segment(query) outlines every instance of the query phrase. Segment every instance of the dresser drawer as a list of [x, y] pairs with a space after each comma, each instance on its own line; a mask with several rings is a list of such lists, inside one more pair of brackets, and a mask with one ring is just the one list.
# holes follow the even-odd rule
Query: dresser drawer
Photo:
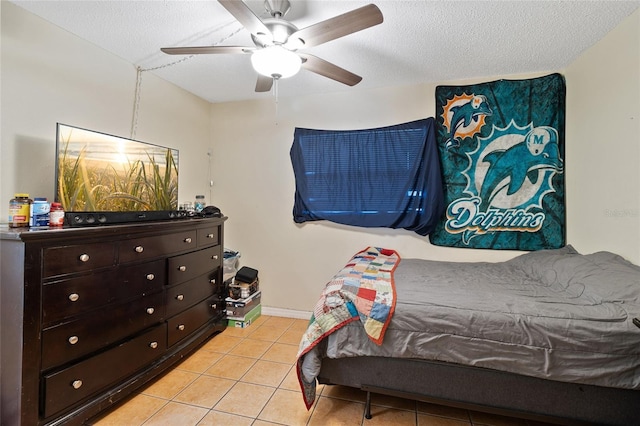
[[101, 273], [81, 276], [70, 279], [47, 283], [43, 287], [43, 325], [49, 325], [69, 317], [81, 314], [114, 302], [130, 299], [161, 290], [166, 280], [166, 268], [164, 260], [150, 262], [109, 270]]
[[160, 292], [128, 302], [115, 305], [111, 305], [76, 318], [72, 321], [55, 326], [44, 330], [42, 334], [42, 370], [60, 365], [116, 342], [128, 336], [163, 320], [164, 316], [164, 295]]
[[197, 242], [196, 230], [187, 230], [182, 232], [163, 235], [130, 239], [120, 242], [119, 247], [119, 257], [120, 263], [125, 263], [153, 258], [196, 248]]
[[218, 270], [198, 277], [181, 284], [167, 288], [165, 305], [166, 307], [166, 317], [169, 318], [173, 316], [207, 297], [218, 294], [217, 278]]
[[221, 266], [222, 255], [220, 246], [216, 246], [174, 257], [168, 259], [168, 284], [171, 285], [181, 283], [199, 276], [216, 269]]
[[110, 301], [111, 295], [111, 288], [117, 283], [118, 272], [115, 268], [99, 274], [92, 274], [44, 284], [42, 292], [43, 324], [47, 325], [61, 320], [102, 306]]
[[197, 243], [198, 247], [202, 247], [216, 245], [220, 245], [220, 226], [211, 226], [213, 227], [202, 228], [197, 230]]
[[114, 265], [116, 258], [116, 248], [115, 244], [101, 242], [101, 243], [84, 244], [45, 248], [43, 255], [43, 274], [44, 278], [76, 272], [83, 272]]
[[172, 318], [169, 318], [167, 322], [168, 326], [168, 346], [170, 347], [191, 334], [200, 327], [206, 323], [212, 318], [216, 317], [221, 314], [219, 308], [223, 306], [225, 301], [219, 301], [217, 297], [210, 297]]
[[44, 375], [43, 380], [43, 405], [44, 417], [49, 417], [97, 392], [117, 383], [162, 355], [167, 348], [166, 339], [166, 325], [162, 324], [122, 344], [63, 370]]

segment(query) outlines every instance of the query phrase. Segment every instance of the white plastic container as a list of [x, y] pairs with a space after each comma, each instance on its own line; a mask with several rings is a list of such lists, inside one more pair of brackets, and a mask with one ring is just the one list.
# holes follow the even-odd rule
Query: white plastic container
[[48, 203], [46, 198], [36, 197], [33, 202], [30, 206], [29, 225], [31, 227], [48, 227], [49, 225], [50, 204]]

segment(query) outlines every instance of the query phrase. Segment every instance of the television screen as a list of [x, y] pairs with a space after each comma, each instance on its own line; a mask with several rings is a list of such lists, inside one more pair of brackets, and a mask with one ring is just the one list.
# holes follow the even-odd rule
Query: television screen
[[129, 212], [178, 210], [178, 150], [58, 123], [56, 137], [56, 201], [60, 202], [66, 212]]

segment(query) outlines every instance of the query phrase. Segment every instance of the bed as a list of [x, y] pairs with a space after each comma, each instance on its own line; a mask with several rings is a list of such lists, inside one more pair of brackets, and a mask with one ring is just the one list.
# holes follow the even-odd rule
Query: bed
[[[562, 424], [640, 424], [640, 268], [617, 255], [607, 252], [582, 255], [570, 246], [559, 249], [527, 253], [505, 262], [456, 263], [401, 258], [395, 251], [370, 247], [356, 254], [325, 287], [300, 346], [297, 368], [304, 400], [308, 408], [314, 403], [316, 383], [351, 386], [367, 391], [366, 417], [370, 418], [370, 393], [381, 393], [476, 410]], [[386, 306], [386, 316], [372, 313], [379, 301]], [[359, 299], [364, 288], [370, 296], [368, 304]], [[371, 328], [371, 318], [376, 316], [379, 324]]]

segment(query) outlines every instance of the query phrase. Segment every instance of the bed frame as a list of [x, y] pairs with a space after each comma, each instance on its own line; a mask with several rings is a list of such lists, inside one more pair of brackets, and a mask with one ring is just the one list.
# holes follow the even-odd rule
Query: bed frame
[[344, 385], [367, 391], [366, 418], [371, 418], [370, 407], [370, 396], [372, 392], [472, 410], [564, 425], [587, 424], [612, 425], [640, 425], [640, 391], [560, 382], [482, 368], [432, 361], [375, 357], [354, 357], [336, 359], [324, 358], [318, 380], [321, 384]]

